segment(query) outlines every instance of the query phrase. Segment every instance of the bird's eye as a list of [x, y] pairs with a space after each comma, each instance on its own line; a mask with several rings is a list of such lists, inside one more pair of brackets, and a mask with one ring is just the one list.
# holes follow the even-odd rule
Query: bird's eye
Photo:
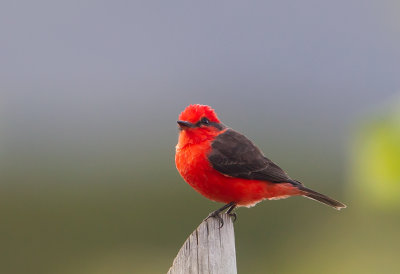
[[211, 122], [205, 117], [204, 117], [201, 119], [201, 123], [207, 125]]

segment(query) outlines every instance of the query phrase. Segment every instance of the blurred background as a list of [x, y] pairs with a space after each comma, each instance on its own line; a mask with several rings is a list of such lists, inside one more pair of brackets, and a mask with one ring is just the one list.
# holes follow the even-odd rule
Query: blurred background
[[301, 197], [277, 201], [266, 201], [251, 209], [241, 208], [235, 225], [238, 273], [394, 273], [399, 271], [400, 231], [400, 8], [399, 1], [211, 1], [16, 1], [2, 0], [0, 7], [0, 273], [165, 273], [183, 242], [209, 212], [221, 206], [202, 197], [182, 180], [175, 169], [174, 151], [177, 140], [177, 116], [189, 103], [211, 104], [225, 124], [243, 132], [260, 146], [267, 156], [279, 164], [292, 176], [310, 187], [346, 203], [348, 208], [339, 212]]

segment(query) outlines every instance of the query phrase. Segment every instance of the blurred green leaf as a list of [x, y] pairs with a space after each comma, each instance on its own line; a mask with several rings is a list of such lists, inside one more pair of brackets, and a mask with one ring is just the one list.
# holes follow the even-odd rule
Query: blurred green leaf
[[373, 206], [383, 208], [400, 206], [400, 111], [400, 107], [382, 116], [366, 123], [359, 131], [354, 142], [352, 179], [357, 185], [356, 191], [362, 193], [362, 195], [357, 195], [363, 198], [364, 202]]

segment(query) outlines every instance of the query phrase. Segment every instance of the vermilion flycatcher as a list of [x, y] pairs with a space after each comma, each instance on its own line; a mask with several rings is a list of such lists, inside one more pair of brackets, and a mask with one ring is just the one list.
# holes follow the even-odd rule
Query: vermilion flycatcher
[[179, 138], [176, 150], [175, 160], [177, 169], [186, 182], [202, 195], [214, 201], [226, 203], [223, 207], [213, 212], [208, 216], [218, 218], [223, 226], [222, 218], [218, 215], [227, 208], [227, 213], [236, 218], [236, 214], [231, 211], [237, 206], [252, 206], [265, 199], [282, 199], [292, 196], [303, 196], [320, 202], [339, 210], [346, 207], [344, 204], [306, 187], [298, 181], [292, 179], [276, 164], [264, 156], [260, 149], [256, 146], [245, 136], [227, 127], [220, 122], [214, 110], [209, 105], [189, 105], [180, 115], [177, 122], [180, 130]]

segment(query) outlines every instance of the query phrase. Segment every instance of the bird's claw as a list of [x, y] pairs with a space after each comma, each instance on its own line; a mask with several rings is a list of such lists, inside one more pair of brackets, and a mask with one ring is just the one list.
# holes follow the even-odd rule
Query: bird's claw
[[221, 229], [223, 227], [224, 223], [224, 222], [221, 216], [220, 217], [220, 212], [213, 212], [211, 213], [210, 213], [208, 217], [207, 216], [206, 220], [212, 217], [212, 218], [216, 218], [219, 222], [219, 229]]
[[231, 217], [233, 217], [233, 221], [234, 223], [237, 219], [237, 214], [234, 212], [230, 213], [227, 214]]
[[236, 203], [234, 202], [230, 202], [219, 209], [209, 214], [209, 215], [205, 220], [209, 219], [211, 217], [216, 218], [219, 222], [219, 228], [222, 228], [224, 224], [224, 222], [221, 216], [220, 217], [220, 213], [227, 209], [228, 209], [226, 213], [231, 217], [235, 218], [234, 219], [233, 222], [236, 221], [237, 217], [236, 213], [232, 212], [235, 208], [236, 207]]

